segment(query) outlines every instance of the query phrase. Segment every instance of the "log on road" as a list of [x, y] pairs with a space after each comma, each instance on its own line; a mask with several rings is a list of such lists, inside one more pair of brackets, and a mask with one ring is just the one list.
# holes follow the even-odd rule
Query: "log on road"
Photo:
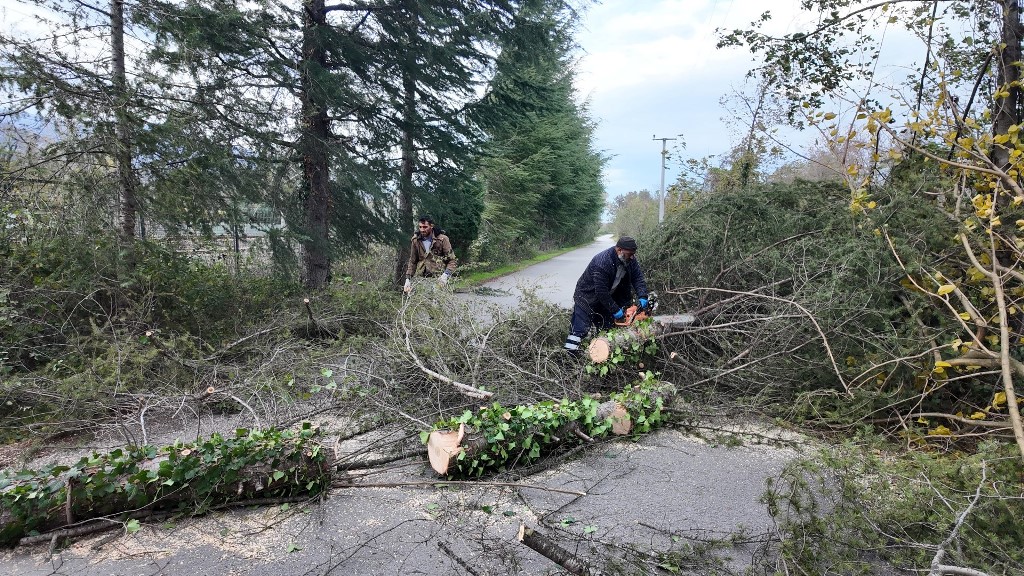
[[451, 477], [466, 477], [479, 476], [487, 470], [509, 469], [531, 463], [558, 446], [570, 443], [591, 442], [600, 437], [630, 434], [637, 422], [642, 423], [645, 430], [660, 422], [662, 405], [676, 393], [672, 385], [660, 382], [628, 388], [607, 401], [600, 402], [590, 397], [577, 401], [545, 402], [506, 409], [496, 403], [475, 413], [467, 412], [457, 419], [440, 423], [428, 435], [426, 440], [428, 456], [432, 468], [439, 474]]
[[40, 471], [0, 472], [0, 546], [12, 546], [25, 536], [64, 528], [89, 519], [120, 516], [141, 511], [181, 511], [188, 514], [201, 513], [213, 506], [240, 500], [317, 494], [331, 485], [327, 451], [313, 439], [315, 431], [307, 424], [299, 431], [238, 431], [233, 439], [215, 435], [201, 442], [174, 445], [158, 449], [151, 446], [135, 447], [84, 457], [72, 466], [53, 466]]
[[649, 321], [612, 329], [593, 338], [588, 346], [588, 356], [593, 363], [600, 364], [606, 362], [617, 348], [639, 350], [648, 343], [652, 342], [660, 335], [670, 330], [693, 323], [696, 318], [690, 314], [652, 316]]

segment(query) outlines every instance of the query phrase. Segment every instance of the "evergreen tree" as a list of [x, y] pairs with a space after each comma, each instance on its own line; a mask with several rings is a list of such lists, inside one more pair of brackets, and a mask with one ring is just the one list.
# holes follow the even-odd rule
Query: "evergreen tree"
[[283, 212], [289, 231], [302, 244], [302, 280], [307, 289], [320, 289], [329, 279], [331, 259], [339, 250], [350, 249], [382, 235], [388, 207], [372, 160], [381, 156], [383, 147], [373, 130], [379, 93], [375, 90], [369, 65], [374, 33], [367, 24], [368, 15], [386, 6], [327, 5], [323, 0], [308, 0], [301, 4], [269, 1], [243, 5], [221, 0], [203, 0], [180, 4], [168, 3], [153, 11], [153, 27], [159, 31], [154, 58], [190, 80], [191, 92], [185, 106], [203, 119], [209, 131], [230, 144], [241, 164], [265, 166], [282, 186], [271, 188], [271, 200]]
[[474, 239], [480, 215], [479, 186], [473, 180], [473, 160], [479, 149], [481, 134], [465, 112], [466, 105], [471, 102], [491, 73], [496, 43], [512, 32], [512, 16], [520, 3], [516, 0], [447, 0], [443, 1], [397, 0], [392, 4], [393, 10], [378, 14], [381, 33], [374, 46], [375, 77], [379, 77], [386, 104], [379, 109], [385, 134], [400, 153], [398, 177], [396, 183], [400, 240], [396, 268], [396, 282], [403, 280], [409, 247], [406, 232], [416, 213], [429, 214], [450, 233], [458, 251]]
[[140, 207], [135, 135], [142, 123], [137, 95], [142, 89], [143, 79], [129, 80], [125, 43], [126, 27], [124, 0], [111, 0], [107, 9], [83, 3], [24, 2], [25, 6], [37, 14], [36, 25], [20, 33], [12, 31], [0, 32], [0, 82], [8, 90], [9, 98], [0, 113], [0, 117], [14, 130], [48, 132], [47, 143], [38, 142], [38, 163], [50, 165], [51, 186], [60, 185], [59, 174], [73, 174], [83, 167], [114, 166], [106, 171], [108, 196], [105, 203], [109, 211], [105, 220], [114, 225], [114, 208], [119, 212], [117, 224], [123, 238], [129, 240], [135, 238], [137, 217]]
[[571, 37], [575, 19], [574, 13], [559, 6], [548, 5], [524, 11], [518, 15], [516, 34], [505, 43], [498, 61], [497, 72], [489, 91], [475, 111], [490, 137], [481, 172], [486, 185], [483, 258], [521, 257], [534, 249], [572, 244], [586, 240], [597, 230], [599, 216], [604, 206], [604, 191], [600, 175], [605, 160], [593, 147], [593, 123], [588, 119], [586, 107], [575, 100], [571, 57], [574, 46]]

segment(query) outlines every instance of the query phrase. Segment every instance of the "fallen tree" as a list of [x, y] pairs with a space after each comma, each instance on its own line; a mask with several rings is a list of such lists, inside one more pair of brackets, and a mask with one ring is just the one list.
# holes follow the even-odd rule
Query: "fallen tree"
[[639, 362], [642, 357], [653, 355], [658, 349], [657, 341], [659, 337], [676, 329], [680, 329], [693, 323], [696, 318], [690, 313], [647, 317], [626, 326], [617, 327], [599, 334], [591, 339], [587, 349], [588, 357], [594, 366], [606, 363], [615, 364], [627, 359]]
[[227, 502], [317, 494], [330, 486], [330, 474], [326, 451], [314, 438], [317, 431], [305, 422], [299, 430], [239, 430], [233, 439], [215, 434], [201, 442], [173, 445], [158, 449], [151, 446], [135, 447], [84, 457], [72, 466], [54, 466], [38, 471], [0, 472], [0, 546], [14, 546], [21, 538], [42, 532], [64, 529], [89, 519], [135, 515], [143, 511], [160, 512], [186, 511], [190, 514], [198, 514]]
[[564, 399], [559, 402], [549, 401], [507, 408], [496, 403], [435, 424], [433, 430], [421, 433], [432, 468], [439, 474], [451, 477], [467, 477], [480, 476], [486, 471], [502, 471], [534, 462], [557, 447], [570, 442], [591, 442], [596, 438], [648, 431], [662, 423], [664, 403], [676, 394], [673, 385], [657, 381], [649, 370], [640, 382], [623, 390], [604, 402], [588, 397], [575, 401]]

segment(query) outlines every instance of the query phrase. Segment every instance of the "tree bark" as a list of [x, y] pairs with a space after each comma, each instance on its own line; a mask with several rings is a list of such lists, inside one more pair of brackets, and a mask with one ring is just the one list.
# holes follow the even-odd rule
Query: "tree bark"
[[320, 34], [322, 28], [327, 26], [324, 0], [305, 0], [303, 14], [303, 36], [302, 61], [300, 65], [301, 100], [300, 143], [302, 158], [305, 216], [304, 228], [307, 238], [303, 243], [303, 286], [309, 290], [319, 290], [327, 284], [331, 264], [329, 254], [329, 222], [332, 210], [330, 189], [331, 183], [327, 144], [331, 136], [330, 121], [315, 79], [316, 75], [327, 68], [326, 53]]
[[114, 155], [117, 168], [120, 192], [121, 235], [126, 240], [133, 240], [136, 236], [135, 231], [139, 206], [137, 184], [132, 163], [133, 147], [128, 109], [130, 100], [127, 87], [124, 40], [124, 0], [111, 0], [110, 24], [111, 28], [111, 42], [112, 98], [114, 107], [115, 129]]
[[[1022, 58], [1021, 48], [1022, 28], [1020, 21], [1021, 12], [1018, 0], [1001, 0], [1002, 8], [1002, 26], [1001, 35], [1003, 47], [998, 51], [998, 90], [1007, 92], [1007, 96], [996, 96], [992, 130], [994, 135], [1008, 134], [1010, 127], [1019, 122], [1022, 92], [1017, 83], [1020, 79], [1021, 75], [1018, 65]], [[1001, 145], [992, 145], [991, 160], [998, 169], [1005, 171], [1009, 166], [1011, 148]]]
[[408, 15], [407, 25], [405, 28], [407, 47], [405, 58], [402, 68], [402, 114], [401, 167], [399, 178], [398, 213], [402, 238], [398, 251], [395, 272], [395, 282], [397, 287], [404, 282], [408, 260], [410, 256], [410, 248], [407, 235], [402, 234], [413, 221], [414, 189], [413, 177], [416, 167], [414, 127], [418, 124], [417, 119], [416, 104], [415, 51], [414, 46], [417, 33], [418, 17], [414, 11]]
[[572, 574], [579, 576], [586, 576], [590, 574], [589, 569], [585, 563], [574, 555], [559, 546], [552, 540], [540, 533], [521, 524], [518, 536], [519, 541], [557, 564]]
[[[165, 450], [152, 458], [143, 456], [126, 460], [84, 459], [70, 469], [43, 471], [24, 471], [15, 476], [0, 478], [0, 546], [12, 545], [31, 532], [45, 532], [67, 528], [81, 521], [104, 517], [115, 517], [140, 511], [199, 510], [234, 501], [310, 493], [306, 486], [327, 487], [330, 473], [325, 448], [314, 442], [293, 439], [273, 443], [256, 443], [244, 454], [231, 451], [203, 452], [203, 456], [214, 456], [208, 461], [200, 459], [198, 446], [176, 451], [173, 463]], [[195, 475], [180, 478], [183, 467]]]
[[662, 335], [674, 328], [678, 328], [692, 324], [695, 320], [693, 314], [683, 314], [652, 316], [652, 320], [647, 329], [642, 329], [636, 326], [629, 326], [611, 330], [592, 339], [588, 347], [588, 355], [592, 362], [600, 364], [608, 360], [614, 348], [630, 345], [637, 342], [646, 342]]

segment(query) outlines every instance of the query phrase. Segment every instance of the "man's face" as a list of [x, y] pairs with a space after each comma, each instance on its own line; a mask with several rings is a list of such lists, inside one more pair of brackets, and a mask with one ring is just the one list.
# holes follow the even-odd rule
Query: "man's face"
[[634, 257], [635, 251], [616, 247], [616, 252], [620, 259], [624, 261], [628, 261]]
[[433, 225], [428, 222], [418, 222], [418, 229], [420, 237], [426, 238], [431, 235], [433, 229]]

